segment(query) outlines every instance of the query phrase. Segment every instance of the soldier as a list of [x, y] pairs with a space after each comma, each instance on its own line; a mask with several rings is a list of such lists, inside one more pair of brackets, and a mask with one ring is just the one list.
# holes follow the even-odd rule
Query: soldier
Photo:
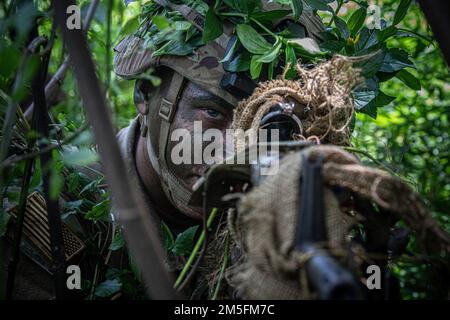
[[[118, 139], [127, 164], [128, 174], [137, 186], [141, 196], [149, 207], [148, 212], [155, 212], [155, 219], [162, 219], [176, 234], [192, 225], [198, 224], [202, 217], [201, 208], [189, 205], [193, 185], [208, 167], [204, 164], [187, 164], [175, 165], [170, 158], [172, 149], [177, 142], [171, 141], [170, 137], [173, 131], [180, 128], [187, 129], [192, 136], [194, 128], [194, 121], [201, 121], [203, 130], [214, 128], [223, 131], [230, 127], [233, 117], [233, 110], [246, 94], [227, 88], [223, 81], [229, 74], [220, 61], [224, 58], [227, 47], [232, 41], [225, 25], [225, 33], [215, 41], [196, 48], [194, 53], [186, 56], [171, 55], [153, 56], [153, 50], [144, 48], [149, 43], [135, 35], [128, 36], [115, 47], [115, 70], [116, 74], [127, 79], [136, 79], [134, 99], [139, 115], [132, 121], [130, 125], [119, 132]], [[319, 40], [323, 26], [319, 16], [305, 8], [295, 27], [302, 30], [304, 36]], [[155, 69], [155, 74], [161, 78], [161, 85], [155, 88], [149, 80], [138, 79], [150, 69]], [[185, 16], [195, 24], [195, 19], [199, 14], [190, 8], [182, 6], [181, 12], [186, 12]], [[280, 9], [277, 5], [263, 1], [264, 10]], [[276, 24], [293, 23], [292, 15], [288, 15]], [[257, 83], [251, 83], [252, 89]], [[240, 72], [242, 77], [249, 77]]]

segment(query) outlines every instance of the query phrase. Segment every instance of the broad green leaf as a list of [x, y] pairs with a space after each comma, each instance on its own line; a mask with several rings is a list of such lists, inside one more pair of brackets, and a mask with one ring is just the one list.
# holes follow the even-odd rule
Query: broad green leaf
[[223, 64], [225, 70], [231, 72], [241, 72], [248, 71], [250, 68], [250, 64], [251, 58], [249, 53], [248, 52], [244, 52], [235, 56], [232, 61]]
[[258, 59], [258, 62], [265, 63], [269, 63], [275, 60], [277, 57], [279, 53], [280, 49], [282, 45], [280, 38], [279, 39], [278, 37], [276, 42], [270, 51], [263, 55]]
[[186, 31], [191, 28], [192, 24], [190, 22], [186, 21], [175, 21], [173, 24], [173, 28], [178, 31]]
[[272, 22], [283, 18], [292, 12], [290, 11], [292, 10], [273, 10], [269, 11], [265, 11], [257, 12], [252, 13], [252, 17], [261, 22], [262, 21]]
[[254, 55], [251, 60], [250, 65], [250, 74], [252, 79], [257, 79], [259, 76], [261, 72], [262, 68], [262, 63], [258, 61], [261, 56], [257, 55]]
[[78, 173], [77, 172], [73, 172], [69, 174], [67, 183], [68, 191], [72, 193], [75, 193], [80, 184], [80, 177]]
[[90, 211], [85, 214], [85, 218], [89, 220], [97, 221], [99, 220], [108, 221], [110, 210], [110, 199], [106, 199], [93, 206]]
[[297, 60], [294, 48], [290, 45], [286, 45], [285, 52], [285, 54], [286, 68], [289, 63], [289, 69], [286, 73], [286, 78], [289, 79], [294, 79], [297, 75], [297, 71], [296, 73], [295, 67]]
[[389, 73], [398, 71], [406, 67], [414, 67], [414, 64], [408, 59], [408, 55], [406, 52], [399, 49], [390, 49], [386, 54], [382, 65], [379, 71]]
[[401, 1], [396, 11], [394, 16], [393, 25], [396, 25], [402, 21], [406, 14], [411, 3], [411, 0], [401, 0]]
[[302, 0], [292, 0], [290, 1], [293, 13], [294, 20], [298, 21], [302, 13], [303, 9], [303, 5]]
[[130, 34], [131, 34], [136, 31], [139, 27], [139, 15], [135, 15], [126, 21], [122, 26], [119, 32], [119, 36], [124, 36]]
[[185, 231], [178, 235], [172, 248], [172, 252], [177, 256], [184, 256], [188, 255], [192, 251], [194, 244], [194, 238], [198, 228], [198, 226], [194, 226], [185, 230]]
[[320, 49], [319, 45], [317, 43], [314, 39], [310, 38], [304, 38], [300, 39], [290, 39], [286, 42], [290, 45], [294, 47], [299, 47], [303, 49], [309, 53], [315, 55], [319, 55], [323, 53]]
[[188, 43], [185, 42], [181, 40], [171, 40], [168, 42], [152, 54], [155, 56], [170, 55], [185, 56], [190, 54], [194, 52], [194, 47]]
[[365, 107], [371, 101], [376, 97], [376, 92], [374, 91], [354, 91], [353, 94], [354, 102], [356, 111], [357, 110], [359, 110]]
[[213, 9], [214, 8], [210, 8], [206, 14], [204, 30], [203, 31], [202, 39], [204, 43], [207, 43], [215, 39], [220, 36], [223, 32], [223, 24], [221, 20], [217, 17]]
[[377, 37], [379, 42], [383, 42], [387, 40], [389, 38], [397, 33], [398, 29], [394, 26], [390, 26], [386, 28], [378, 32], [378, 33]]
[[239, 12], [249, 14], [253, 12], [256, 7], [258, 1], [254, 0], [224, 0], [225, 3], [230, 7], [238, 11]]
[[230, 59], [234, 56], [236, 49], [237, 45], [239, 41], [240, 40], [236, 39], [235, 40], [232, 44], [231, 48], [229, 49], [227, 53], [222, 60], [219, 61], [219, 63], [223, 63], [232, 60]]
[[250, 52], [254, 54], [263, 55], [273, 47], [254, 29], [254, 28], [247, 24], [240, 24], [236, 26], [237, 35], [240, 41], [246, 49]]
[[341, 37], [342, 38], [346, 40], [347, 40], [350, 34], [348, 27], [345, 21], [342, 19], [336, 16], [334, 18], [334, 22], [339, 33]]
[[320, 43], [320, 48], [331, 52], [334, 53], [339, 53], [344, 47], [346, 43], [344, 41], [334, 40], [328, 40]]
[[116, 293], [117, 293], [121, 290], [122, 286], [122, 284], [119, 279], [115, 278], [117, 279], [107, 280], [101, 283], [96, 287], [95, 291], [95, 295], [98, 297], [102, 297], [104, 298], [109, 297]]
[[385, 52], [384, 52], [380, 50], [374, 55], [370, 55], [365, 59], [357, 63], [355, 63], [355, 67], [360, 68], [361, 70], [361, 75], [366, 78], [372, 78], [380, 69], [383, 64], [385, 56]]
[[354, 12], [353, 13], [350, 17], [347, 23], [348, 28], [350, 32], [351, 36], [355, 36], [358, 32], [363, 26], [366, 18], [367, 12], [365, 8], [360, 8]]
[[400, 70], [396, 75], [397, 78], [399, 79], [409, 87], [414, 90], [421, 90], [421, 86], [420, 82], [414, 75], [407, 71], [403, 69], [404, 70]]
[[169, 20], [165, 17], [161, 15], [157, 15], [152, 17], [152, 22], [156, 25], [159, 30], [162, 30], [170, 26], [170, 24]]
[[412, 30], [408, 30], [400, 28], [398, 28], [398, 32], [397, 30], [396, 36], [401, 37], [411, 37], [420, 39], [426, 43], [427, 44], [433, 44], [433, 39], [429, 37], [418, 33]]
[[366, 114], [375, 119], [376, 119], [377, 115], [377, 109], [385, 106], [392, 102], [396, 98], [387, 95], [381, 91], [379, 91], [378, 95], [365, 106], [361, 109], [360, 108], [359, 112]]

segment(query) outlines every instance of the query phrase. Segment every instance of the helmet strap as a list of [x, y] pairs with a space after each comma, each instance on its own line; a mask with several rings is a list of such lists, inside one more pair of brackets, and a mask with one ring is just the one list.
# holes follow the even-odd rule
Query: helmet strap
[[186, 81], [182, 75], [176, 72], [173, 72], [168, 91], [164, 97], [156, 100], [160, 102], [158, 114], [161, 119], [159, 138], [158, 156], [156, 156], [155, 151], [152, 146], [150, 134], [147, 134], [147, 149], [150, 161], [153, 167], [161, 177], [162, 187], [172, 204], [180, 209], [189, 211], [189, 206], [188, 204], [192, 194], [192, 191], [185, 187], [181, 181], [169, 170], [166, 156], [168, 143], [169, 142], [170, 128], [175, 113]]

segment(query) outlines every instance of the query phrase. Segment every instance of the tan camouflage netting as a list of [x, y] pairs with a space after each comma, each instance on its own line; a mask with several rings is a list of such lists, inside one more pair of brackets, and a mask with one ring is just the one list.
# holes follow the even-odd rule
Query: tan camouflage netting
[[[293, 245], [299, 205], [299, 178], [301, 174], [301, 158], [298, 152], [286, 156], [281, 160], [278, 173], [265, 179], [260, 185], [242, 197], [239, 208], [239, 214], [230, 219], [228, 227], [237, 247], [243, 251], [243, 258], [228, 270], [227, 276], [230, 284], [235, 287], [242, 297], [248, 299], [295, 299], [310, 298], [305, 293], [305, 287], [300, 276], [306, 257], [293, 249]], [[419, 195], [398, 178], [390, 175], [383, 171], [362, 165], [354, 156], [334, 146], [323, 145], [308, 148], [300, 152], [311, 158], [324, 157], [323, 177], [325, 188], [324, 197], [326, 217], [326, 225], [329, 242], [326, 246], [339, 258], [348, 258], [349, 230], [358, 220], [367, 218], [362, 211], [357, 214], [342, 210], [330, 186], [338, 186], [347, 188], [359, 195], [371, 200], [382, 208], [388, 210], [396, 217], [402, 219], [417, 235], [420, 242], [427, 252], [441, 253], [450, 252], [450, 237], [431, 216], [420, 199]], [[362, 250], [358, 262], [368, 259]]]
[[[301, 118], [303, 129], [303, 134], [299, 139], [307, 139], [311, 137], [316, 137], [321, 141], [337, 145], [350, 145], [350, 133], [349, 124], [352, 118], [354, 109], [353, 102], [350, 92], [361, 80], [358, 69], [352, 67], [353, 61], [349, 58], [341, 56], [334, 56], [331, 60], [320, 64], [310, 70], [303, 67], [299, 64], [295, 67], [301, 79], [295, 81], [282, 78], [260, 84], [249, 98], [241, 102], [235, 112], [232, 128], [246, 130], [257, 129], [262, 118], [272, 106], [276, 103], [288, 100], [293, 100], [302, 107]], [[242, 146], [236, 143], [237, 150], [242, 150]]]

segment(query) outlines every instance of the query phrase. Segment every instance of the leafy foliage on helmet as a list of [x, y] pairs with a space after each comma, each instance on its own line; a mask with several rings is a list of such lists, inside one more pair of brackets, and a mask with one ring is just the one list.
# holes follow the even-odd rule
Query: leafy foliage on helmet
[[[144, 39], [144, 47], [152, 51], [154, 57], [167, 55], [182, 56], [194, 55], [198, 48], [215, 41], [219, 42], [225, 34], [236, 41], [230, 41], [224, 56], [218, 57], [226, 72], [247, 72], [254, 80], [272, 79], [284, 69], [288, 69], [284, 74], [287, 79], [298, 78], [294, 66], [299, 62], [313, 64], [321, 60], [330, 58], [336, 54], [347, 56], [364, 57], [356, 66], [361, 70], [366, 83], [353, 92], [356, 110], [375, 117], [377, 108], [390, 103], [394, 98], [380, 91], [380, 83], [397, 77], [413, 90], [420, 90], [420, 81], [404, 68], [414, 68], [414, 64], [409, 60], [408, 53], [398, 48], [390, 47], [390, 38], [394, 36], [409, 37], [418, 37], [424, 41], [428, 39], [398, 27], [410, 4], [410, 0], [401, 0], [391, 23], [381, 19], [379, 25], [365, 25], [370, 10], [367, 3], [356, 2], [359, 7], [345, 20], [338, 16], [340, 8], [348, 1], [338, 0], [336, 10], [330, 4], [335, 1], [327, 0], [276, 0], [272, 1], [250, 0], [218, 0], [214, 1], [190, 0], [175, 0], [171, 4], [184, 5], [195, 10], [202, 18], [201, 26], [195, 25], [172, 7], [163, 7], [154, 0], [146, 3], [142, 6], [141, 23], [136, 35]], [[318, 15], [329, 21], [324, 26]]]

